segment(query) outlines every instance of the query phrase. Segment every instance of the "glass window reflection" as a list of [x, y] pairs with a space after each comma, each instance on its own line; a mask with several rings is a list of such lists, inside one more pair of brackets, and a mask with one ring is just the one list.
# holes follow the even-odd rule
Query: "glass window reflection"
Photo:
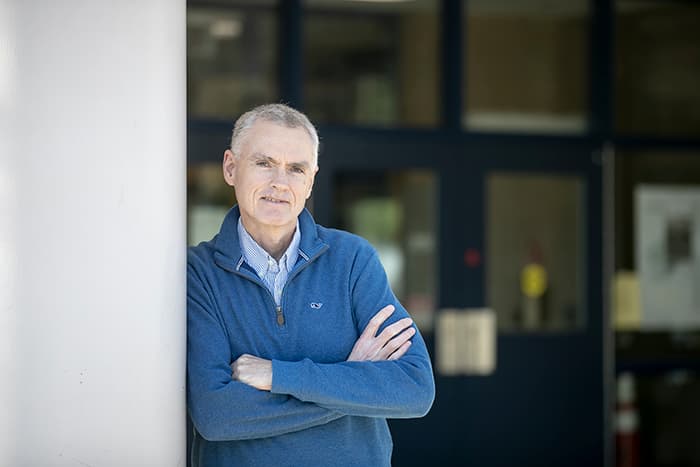
[[[613, 284], [613, 322], [618, 331], [643, 332], [673, 331], [679, 335], [692, 331], [699, 331], [700, 296], [692, 285], [700, 281], [700, 154], [696, 151], [627, 150], [615, 154], [615, 190], [614, 194], [615, 224], [615, 258]], [[623, 351], [626, 344], [620, 340]]]
[[367, 239], [375, 248], [386, 271], [393, 290], [419, 327], [425, 331], [431, 330], [433, 325], [433, 314], [436, 306], [437, 264], [436, 232], [437, 228], [436, 206], [437, 182], [434, 174], [426, 170], [402, 170], [387, 172], [347, 172], [336, 174], [334, 182], [334, 226], [353, 232]]
[[421, 126], [436, 126], [438, 118], [438, 99], [439, 65], [437, 0], [419, 0], [408, 2], [359, 2], [336, 0], [307, 0], [304, 24], [304, 100], [310, 117], [316, 122], [387, 126], [398, 125]]
[[579, 178], [555, 175], [492, 173], [487, 180], [488, 219], [487, 224], [487, 289], [488, 303], [496, 312], [499, 329], [511, 331], [557, 331], [580, 328], [584, 325], [584, 269], [585, 259], [584, 248], [583, 183]]
[[584, 132], [587, 125], [587, 99], [589, 2], [582, 0], [555, 2], [543, 0], [529, 0], [517, 2], [494, 2], [487, 0], [465, 0], [463, 26], [465, 78], [463, 97], [464, 125], [473, 130], [573, 133]]
[[201, 242], [210, 240], [217, 234], [226, 213], [236, 202], [233, 188], [226, 184], [223, 178], [221, 164], [208, 163], [206, 164], [189, 165], [187, 175], [187, 231], [188, 245], [195, 245]]
[[256, 105], [277, 100], [277, 18], [273, 7], [276, 2], [268, 1], [257, 2], [233, 1], [223, 6], [212, 6], [196, 2], [187, 6], [187, 75], [188, 114], [192, 117], [203, 118], [222, 118], [229, 119]]
[[620, 0], [616, 3], [616, 69], [615, 84], [616, 106], [615, 110], [617, 130], [627, 133], [678, 136], [700, 136], [700, 25], [700, 5], [696, 2]]

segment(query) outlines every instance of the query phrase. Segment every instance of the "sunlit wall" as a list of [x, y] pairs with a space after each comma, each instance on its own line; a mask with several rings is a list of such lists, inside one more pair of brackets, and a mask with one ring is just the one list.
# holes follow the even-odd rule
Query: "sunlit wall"
[[0, 339], [0, 465], [26, 466], [97, 465], [104, 466], [185, 465], [185, 125], [185, 1], [155, 0], [137, 2], [97, 1], [2, 0], [0, 7]]

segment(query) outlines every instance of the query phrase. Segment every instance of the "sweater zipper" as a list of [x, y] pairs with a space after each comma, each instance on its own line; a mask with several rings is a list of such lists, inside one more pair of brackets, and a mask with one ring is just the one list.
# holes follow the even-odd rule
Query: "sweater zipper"
[[[284, 293], [288, 283], [300, 272], [308, 266], [314, 260], [324, 252], [328, 248], [326, 247], [320, 250], [317, 254], [307, 260], [306, 263], [296, 270], [288, 277], [287, 281], [283, 287], [281, 297], [281, 301], [283, 301]], [[283, 326], [285, 323], [285, 319], [283, 311], [281, 305], [276, 305], [275, 312], [276, 310], [276, 321], [279, 326]], [[274, 296], [273, 299], [274, 302]]]
[[280, 305], [276, 306], [276, 314], [277, 324], [282, 327], [285, 323], [285, 319], [282, 308]]
[[278, 326], [282, 327], [285, 323], [285, 319], [281, 305], [277, 305], [275, 301], [274, 296], [267, 288], [263, 282], [256, 277], [254, 279], [246, 274], [244, 274], [239, 271], [235, 271], [236, 273], [249, 280], [257, 284], [263, 288], [267, 293], [270, 297], [274, 305], [275, 312], [276, 316], [276, 321]]
[[[275, 305], [276, 321], [279, 327], [284, 326], [286, 322], [282, 307], [281, 305], [276, 305], [273, 295], [261, 281], [256, 277], [254, 279], [250, 276], [239, 271], [239, 265], [229, 270], [249, 280], [251, 280], [261, 286], [267, 291]], [[306, 263], [296, 270], [288, 277], [287, 282], [283, 288], [281, 301], [283, 301], [285, 289], [290, 280], [296, 276], [300, 272], [307, 267], [317, 258], [329, 248], [326, 245], [318, 251], [313, 257], [303, 257], [306, 259]]]

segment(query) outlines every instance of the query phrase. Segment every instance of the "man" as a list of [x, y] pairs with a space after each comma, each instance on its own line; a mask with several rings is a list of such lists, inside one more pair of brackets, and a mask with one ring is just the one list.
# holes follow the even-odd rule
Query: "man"
[[188, 251], [188, 408], [195, 427], [192, 456], [194, 466], [390, 466], [392, 443], [386, 419], [425, 416], [434, 399], [434, 384], [430, 360], [423, 340], [391, 289], [375, 251], [365, 240], [348, 233], [318, 226], [305, 208], [317, 170], [318, 137], [313, 126], [303, 114], [279, 103], [255, 108], [236, 120], [230, 148], [224, 152], [223, 171], [226, 182], [234, 188], [238, 204], [228, 212], [217, 237]]

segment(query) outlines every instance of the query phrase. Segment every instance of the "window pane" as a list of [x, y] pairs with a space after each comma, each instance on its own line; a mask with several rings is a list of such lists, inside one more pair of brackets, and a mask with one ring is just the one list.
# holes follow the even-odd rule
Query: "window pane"
[[469, 129], [480, 130], [564, 132], [571, 133], [584, 131], [587, 124], [588, 27], [589, 23], [588, 2], [584, 0], [561, 2], [551, 2], [544, 0], [531, 0], [516, 2], [494, 2], [487, 0], [464, 0], [465, 76], [464, 106], [465, 112], [464, 123]]
[[231, 7], [216, 7], [189, 5], [187, 11], [187, 31], [188, 113], [189, 117], [231, 119], [256, 105], [277, 100], [277, 21], [272, 1], [262, 2], [230, 2]]
[[[685, 368], [696, 368], [700, 358], [700, 295], [698, 286], [700, 282], [700, 151], [647, 150], [616, 150], [614, 160], [614, 231], [615, 273], [612, 279], [612, 318], [615, 328], [615, 355], [617, 368], [634, 371], [639, 411], [639, 436], [650, 442], [642, 443], [640, 454], [648, 465], [693, 465], [693, 453], [697, 452], [697, 435], [700, 431], [700, 397], [700, 382], [693, 372], [685, 372]], [[620, 377], [631, 378], [630, 373]]]
[[700, 6], [697, 2], [643, 1], [618, 0], [616, 4], [616, 105], [615, 113], [617, 130], [624, 132], [676, 136], [700, 136], [700, 32]]
[[339, 0], [307, 0], [304, 27], [304, 96], [306, 109], [313, 120], [322, 123], [338, 123], [368, 125], [390, 125], [435, 126], [438, 120], [438, 95], [439, 69], [437, 0], [388, 3], [354, 2]]
[[617, 294], [613, 309], [616, 327], [620, 330], [633, 331], [700, 331], [700, 295], [693, 285], [700, 284], [700, 154], [696, 151], [647, 151], [622, 151], [615, 156], [615, 281], [613, 285]]
[[386, 271], [393, 290], [422, 331], [432, 330], [433, 314], [436, 306], [437, 266], [437, 251], [436, 238], [437, 224], [436, 209], [437, 183], [433, 173], [426, 170], [393, 170], [385, 172], [353, 172], [341, 173], [335, 176], [334, 226], [353, 232], [367, 239], [376, 249]]
[[226, 212], [236, 203], [234, 189], [226, 184], [223, 177], [221, 164], [210, 163], [189, 166], [187, 176], [187, 199], [188, 245], [195, 245], [201, 242], [210, 240], [218, 232]]
[[584, 253], [583, 182], [575, 177], [528, 174], [495, 173], [488, 176], [487, 285], [488, 302], [496, 313], [499, 328], [503, 330], [556, 331], [579, 328], [584, 325]]

